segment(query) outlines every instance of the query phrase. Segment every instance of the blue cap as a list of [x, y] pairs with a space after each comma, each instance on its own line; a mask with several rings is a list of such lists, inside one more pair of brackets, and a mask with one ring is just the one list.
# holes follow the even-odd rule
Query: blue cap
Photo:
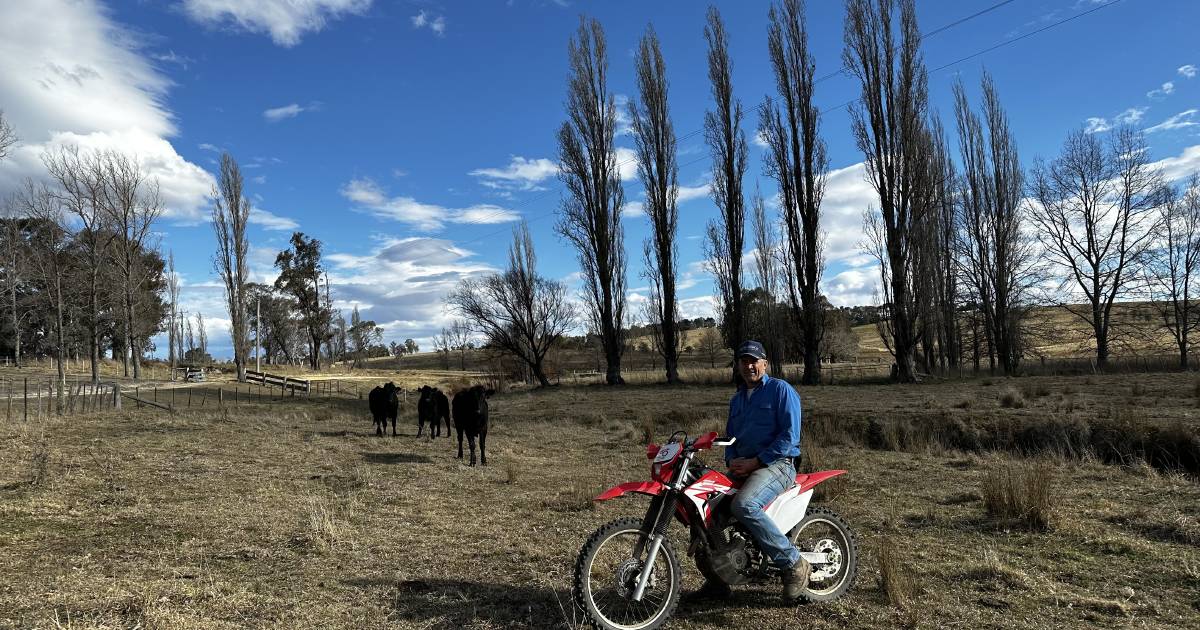
[[752, 340], [747, 340], [741, 344], [737, 351], [737, 357], [749, 355], [757, 359], [766, 359], [765, 349], [760, 342]]

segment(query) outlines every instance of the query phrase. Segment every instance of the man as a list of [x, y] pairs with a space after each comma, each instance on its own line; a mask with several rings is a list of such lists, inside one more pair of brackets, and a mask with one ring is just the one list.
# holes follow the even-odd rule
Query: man
[[[780, 494], [795, 484], [794, 458], [800, 455], [801, 402], [798, 394], [785, 380], [768, 377], [765, 351], [760, 341], [743, 342], [737, 352], [737, 364], [743, 383], [730, 401], [726, 435], [737, 438], [734, 444], [726, 449], [725, 458], [731, 477], [744, 482], [734, 497], [731, 511], [749, 532], [769, 561], [783, 572], [783, 598], [789, 601], [798, 599], [807, 586], [812, 567], [765, 513], [764, 508]], [[707, 591], [729, 590], [706, 584]]]

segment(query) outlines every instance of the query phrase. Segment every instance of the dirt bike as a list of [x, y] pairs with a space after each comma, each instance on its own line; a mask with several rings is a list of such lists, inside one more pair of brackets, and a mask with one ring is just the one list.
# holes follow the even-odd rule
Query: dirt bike
[[[729, 506], [741, 483], [695, 460], [696, 454], [709, 448], [731, 446], [736, 438], [719, 438], [715, 431], [691, 440], [680, 430], [664, 445], [649, 444], [645, 454], [651, 461], [651, 481], [624, 483], [601, 493], [594, 501], [607, 501], [632, 492], [653, 497], [645, 517], [621, 517], [597, 529], [583, 546], [575, 564], [573, 587], [574, 601], [585, 613], [592, 626], [604, 630], [648, 630], [661, 627], [673, 614], [681, 594], [681, 570], [677, 552], [666, 534], [673, 517], [690, 531], [688, 551], [706, 580], [722, 582], [731, 586], [766, 582], [781, 575], [779, 570], [772, 567], [747, 530], [733, 517]], [[796, 485], [780, 495], [764, 509], [813, 568], [801, 600], [821, 602], [836, 599], [849, 591], [857, 572], [856, 538], [846, 523], [830, 509], [809, 506], [815, 485], [847, 471], [834, 470], [796, 475]]]

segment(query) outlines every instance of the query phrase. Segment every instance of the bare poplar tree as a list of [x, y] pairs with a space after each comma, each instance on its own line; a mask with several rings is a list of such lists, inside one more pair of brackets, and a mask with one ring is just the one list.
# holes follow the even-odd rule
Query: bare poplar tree
[[678, 172], [676, 139], [668, 108], [668, 81], [658, 39], [652, 27], [648, 26], [636, 56], [636, 64], [640, 101], [630, 100], [629, 111], [638, 158], [638, 171], [645, 188], [645, 211], [651, 223], [651, 236], [645, 243], [647, 263], [645, 273], [652, 286], [654, 315], [651, 324], [657, 328], [668, 383], [678, 383], [678, 312], [676, 292], [677, 257], [676, 239], [678, 216], [677, 208]]
[[568, 51], [571, 70], [566, 107], [568, 119], [559, 129], [560, 177], [568, 192], [562, 203], [562, 218], [556, 229], [577, 250], [585, 288], [584, 295], [593, 328], [599, 333], [606, 361], [606, 382], [611, 385], [622, 384], [621, 361], [624, 348], [626, 261], [621, 214], [624, 196], [615, 150], [616, 112], [615, 100], [607, 86], [608, 63], [604, 33], [599, 21], [581, 18], [577, 36], [569, 42]]
[[752, 221], [756, 254], [755, 258], [754, 275], [758, 285], [766, 293], [768, 300], [766, 307], [766, 335], [771, 341], [765, 345], [772, 374], [783, 376], [783, 336], [778, 324], [780, 314], [776, 312], [776, 301], [781, 285], [780, 268], [785, 261], [774, 230], [766, 212], [765, 203], [760, 193], [756, 192], [751, 199]]
[[768, 145], [764, 170], [779, 183], [788, 262], [795, 269], [792, 273], [800, 302], [792, 304], [793, 311], [799, 315], [801, 349], [804, 359], [803, 384], [819, 384], [821, 375], [820, 348], [824, 325], [824, 308], [819, 291], [819, 284], [824, 265], [820, 229], [820, 210], [828, 167], [826, 147], [818, 132], [820, 113], [813, 103], [815, 62], [809, 51], [804, 6], [801, 0], [784, 0], [769, 10], [768, 45], [779, 101], [766, 98], [761, 109], [760, 131]]
[[6, 158], [9, 154], [12, 148], [19, 140], [15, 132], [4, 113], [3, 110], [0, 110], [0, 159]]
[[909, 238], [912, 254], [913, 296], [916, 318], [916, 338], [919, 342], [919, 357], [922, 370], [931, 374], [940, 364], [943, 368], [954, 358], [953, 341], [947, 339], [946, 328], [954, 324], [957, 292], [953, 251], [954, 225], [953, 218], [955, 169], [948, 153], [944, 131], [939, 117], [935, 114], [930, 117], [924, 145], [920, 152], [922, 169], [915, 178], [913, 231]]
[[1016, 373], [1023, 351], [1021, 327], [1034, 277], [1033, 258], [1029, 240], [1023, 229], [1025, 214], [1023, 206], [1024, 178], [1014, 139], [991, 77], [985, 73], [982, 82], [983, 102], [982, 121], [972, 110], [961, 81], [954, 85], [955, 105], [962, 171], [959, 181], [957, 226], [961, 236], [957, 249], [967, 287], [981, 312], [986, 332], [1004, 373], [1010, 375]]
[[152, 227], [163, 211], [157, 180], [148, 180], [135, 160], [121, 153], [109, 152], [103, 157], [104, 188], [104, 208], [116, 236], [111, 247], [110, 258], [114, 264], [121, 280], [122, 316], [123, 335], [127, 345], [123, 359], [126, 377], [131, 363], [133, 379], [140, 378], [141, 357], [147, 337], [153, 331], [139, 321], [136, 310], [138, 297], [148, 279], [149, 271], [143, 263], [142, 253], [151, 249]]
[[195, 347], [202, 358], [208, 356], [207, 336], [206, 327], [202, 313], [198, 311], [195, 314]]
[[[843, 55], [844, 67], [861, 82], [861, 94], [858, 104], [851, 108], [852, 127], [857, 146], [864, 153], [868, 179], [880, 199], [880, 207], [869, 215], [866, 231], [878, 237], [882, 285], [888, 309], [890, 344], [896, 358], [896, 377], [903, 382], [916, 381], [913, 358], [917, 342], [912, 247], [911, 239], [920, 208], [915, 206], [916, 180], [922, 176], [924, 155], [921, 150], [928, 144], [927, 115], [927, 72], [919, 47], [920, 37], [913, 0], [847, 0], [847, 13], [844, 25], [845, 49]], [[895, 24], [893, 14], [897, 4], [900, 10], [899, 25]]]
[[[513, 243], [509, 251], [509, 266], [503, 273], [464, 279], [447, 298], [447, 303], [464, 318], [471, 330], [485, 337], [490, 345], [503, 349], [527, 365], [541, 387], [550, 384], [543, 367], [546, 355], [574, 323], [576, 315], [574, 307], [566, 298], [565, 284], [540, 276], [536, 270], [536, 256], [527, 223], [523, 223], [514, 230]], [[449, 341], [443, 338], [442, 343], [448, 345]]]
[[1189, 369], [1190, 333], [1200, 329], [1200, 310], [1196, 302], [1200, 294], [1197, 288], [1200, 271], [1200, 173], [1194, 173], [1181, 194], [1172, 189], [1160, 207], [1156, 239], [1149, 251], [1148, 282], [1153, 303], [1158, 309], [1164, 328], [1168, 330], [1179, 351], [1180, 369]]
[[[1099, 136], [1079, 129], [1069, 135], [1059, 156], [1049, 163], [1037, 160], [1033, 172], [1032, 195], [1037, 202], [1031, 214], [1038, 229], [1038, 236], [1049, 262], [1066, 272], [1059, 289], [1068, 290], [1062, 306], [1091, 327], [1096, 343], [1097, 368], [1103, 369], [1108, 366], [1113, 303], [1119, 298], [1131, 294], [1155, 231], [1156, 209], [1164, 198], [1161, 174], [1150, 166], [1148, 150], [1142, 133], [1130, 127], [1122, 127], [1113, 131], [1106, 144]], [[1071, 304], [1081, 293], [1086, 304]]]
[[214, 204], [212, 212], [213, 227], [217, 240], [218, 248], [213, 260], [215, 269], [225, 285], [226, 306], [230, 315], [231, 335], [238, 382], [244, 382], [249, 345], [247, 320], [248, 242], [246, 231], [251, 210], [250, 201], [243, 196], [243, 179], [238, 164], [227, 152], [221, 157], [219, 190], [213, 190]]
[[742, 256], [744, 237], [745, 208], [742, 181], [747, 165], [747, 145], [741, 125], [743, 116], [741, 102], [733, 96], [732, 67], [728, 47], [728, 36], [718, 9], [710, 6], [704, 33], [708, 48], [708, 69], [715, 109], [705, 113], [704, 133], [713, 161], [711, 195], [720, 212], [719, 220], [707, 223], [704, 256], [717, 284], [719, 305], [724, 323], [726, 345], [734, 347], [742, 341], [745, 335], [742, 281]]
[[171, 379], [174, 380], [177, 363], [182, 358], [182, 354], [179, 350], [181, 346], [179, 303], [180, 287], [178, 274], [175, 268], [173, 252], [170, 252], [168, 260], [167, 287], [169, 306], [168, 325], [169, 363], [171, 370]]
[[55, 151], [43, 153], [42, 159], [47, 171], [57, 184], [57, 189], [52, 191], [63, 208], [79, 222], [81, 228], [76, 237], [81, 258], [80, 265], [87, 275], [87, 298], [85, 324], [87, 328], [90, 351], [89, 355], [92, 383], [98, 383], [101, 336], [101, 316], [103, 296], [107, 293], [102, 286], [102, 278], [107, 258], [116, 235], [111, 226], [111, 218], [104, 208], [105, 181], [104, 155], [96, 152], [83, 153], [77, 146], [64, 146]]
[[72, 263], [70, 250], [71, 238], [63, 210], [55, 196], [46, 186], [27, 180], [18, 195], [21, 213], [30, 220], [30, 238], [29, 257], [42, 306], [52, 319], [54, 359], [56, 364], [57, 390], [56, 410], [61, 414], [66, 383], [65, 355], [67, 343], [65, 327], [68, 307], [66, 295]]

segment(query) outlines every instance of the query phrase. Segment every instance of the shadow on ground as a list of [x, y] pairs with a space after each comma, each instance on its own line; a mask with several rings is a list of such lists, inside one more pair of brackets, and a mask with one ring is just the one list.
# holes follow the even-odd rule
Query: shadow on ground
[[[347, 585], [390, 597], [392, 607], [400, 619], [444, 627], [453, 627], [483, 620], [500, 627], [546, 628], [551, 627], [586, 628], [584, 613], [573, 605], [571, 592], [566, 589], [558, 591], [543, 586], [515, 585], [459, 580], [407, 580], [398, 582], [381, 578], [358, 578], [344, 581]], [[711, 624], [736, 626], [745, 608], [771, 608], [788, 607], [780, 601], [777, 589], [765, 588], [737, 589], [729, 599], [717, 601], [691, 599], [684, 593], [672, 618], [678, 620], [702, 620]]]

